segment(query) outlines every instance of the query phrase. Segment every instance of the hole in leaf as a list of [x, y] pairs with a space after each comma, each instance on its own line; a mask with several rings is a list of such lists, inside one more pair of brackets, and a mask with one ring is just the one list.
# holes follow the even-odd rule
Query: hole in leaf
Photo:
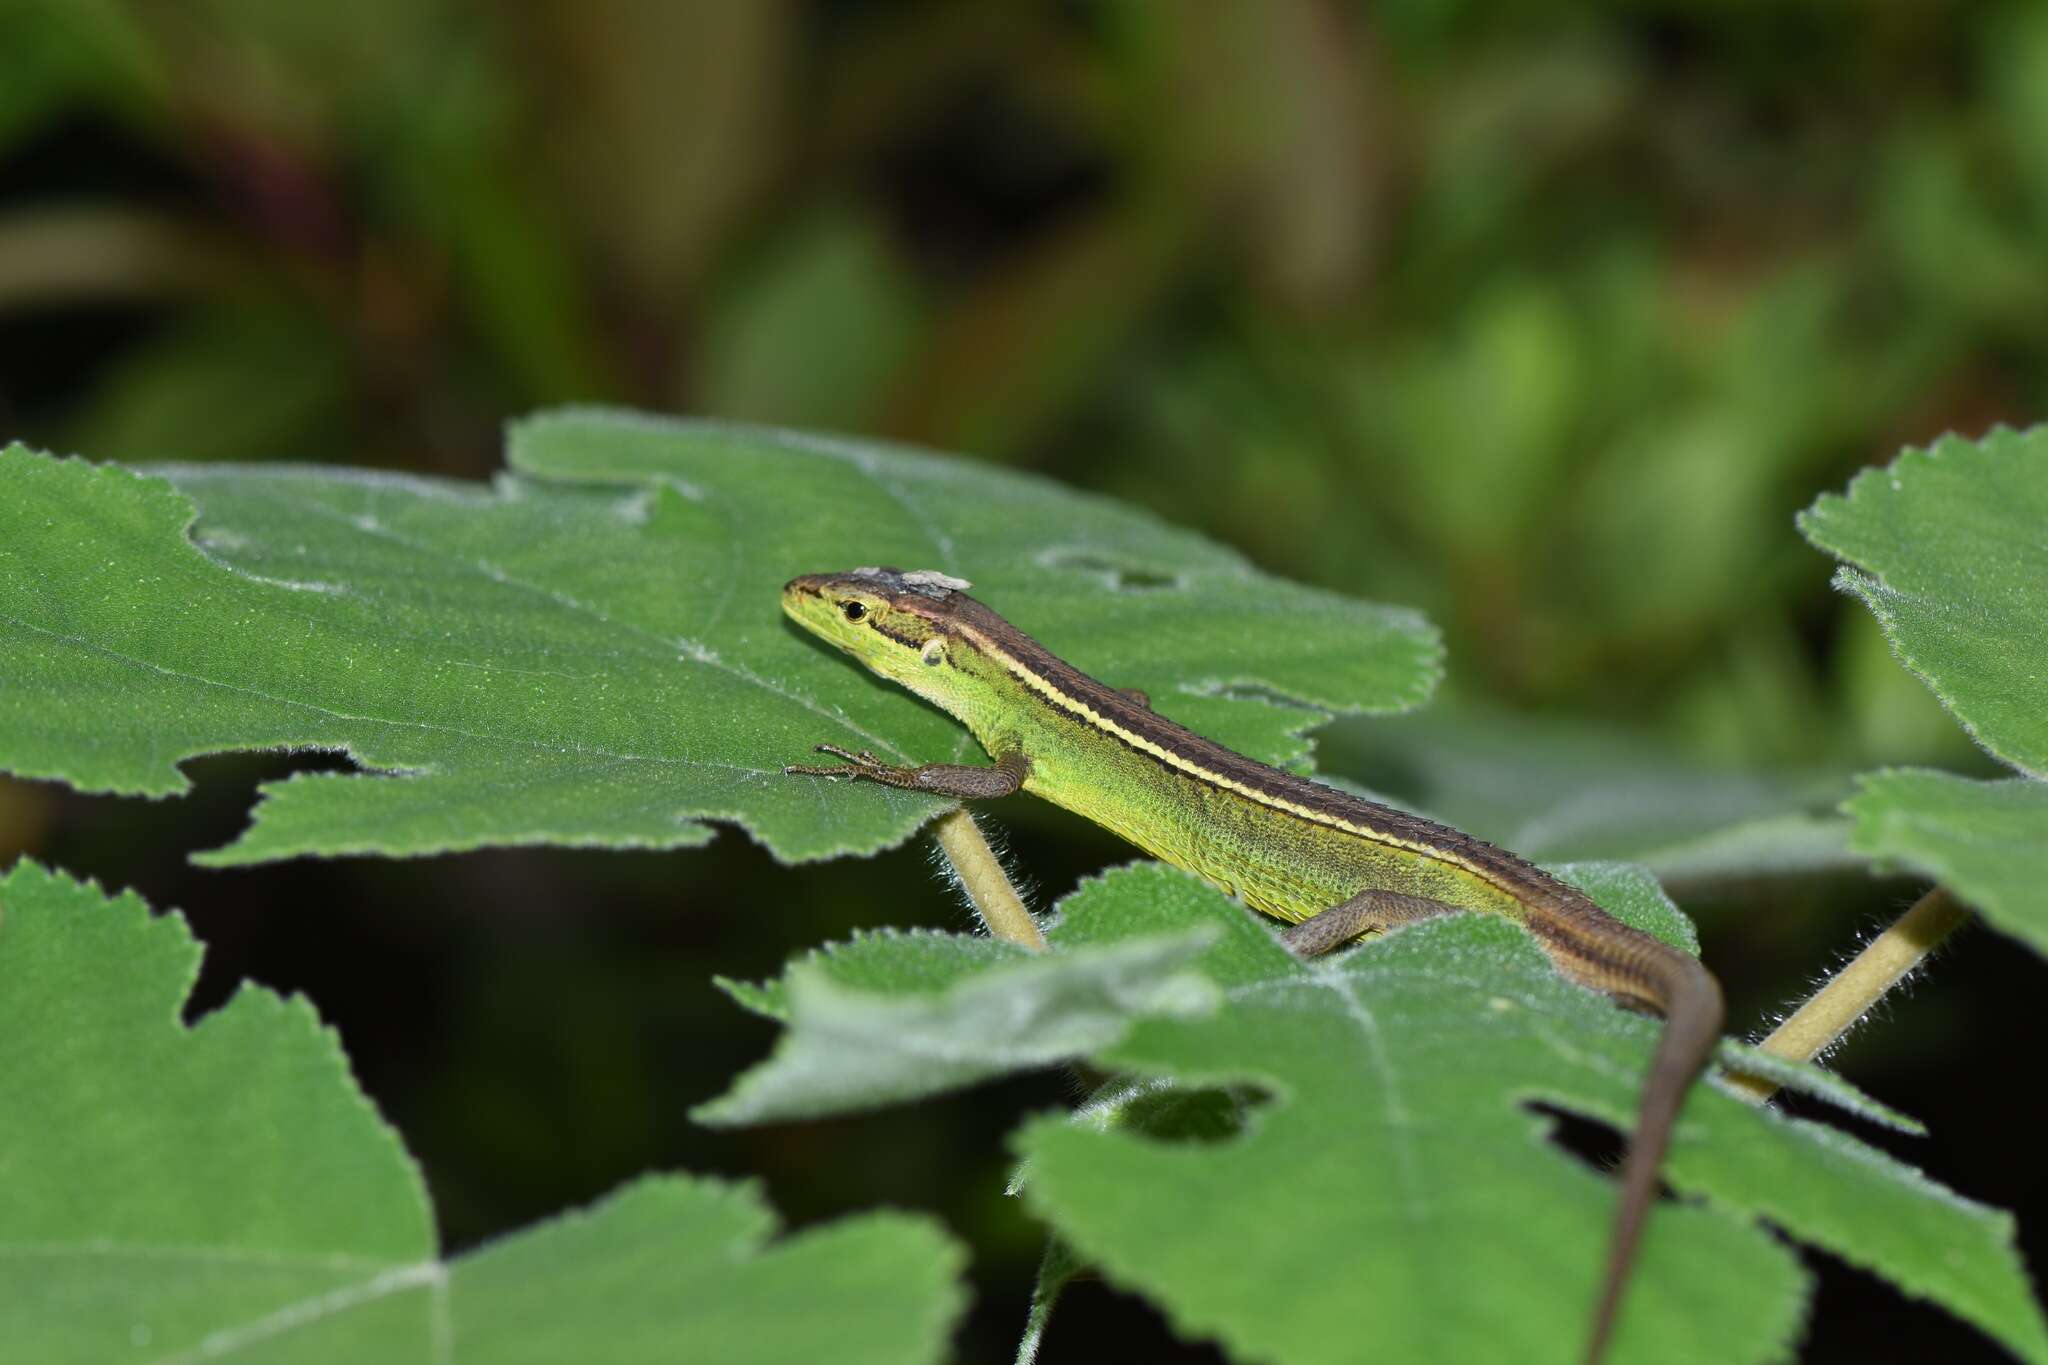
[[1110, 1128], [1167, 1143], [1213, 1144], [1241, 1138], [1254, 1120], [1258, 1110], [1272, 1101], [1272, 1094], [1255, 1086], [1189, 1088], [1167, 1082], [1125, 1080], [1111, 1081], [1087, 1108], [1101, 1108]]
[[1549, 1143], [1606, 1176], [1614, 1176], [1626, 1152], [1626, 1139], [1620, 1131], [1606, 1124], [1544, 1101], [1525, 1101], [1523, 1107], [1547, 1119], [1544, 1135]]
[[246, 788], [252, 796], [256, 786], [297, 776], [336, 773], [356, 775], [375, 771], [357, 764], [343, 749], [305, 748], [280, 751], [228, 752], [205, 755], [184, 761], [180, 766], [196, 787], [213, 784], [234, 788]]
[[1325, 708], [1266, 685], [1254, 683], [1209, 683], [1193, 685], [1189, 690], [1234, 701], [1252, 701], [1282, 709], [1328, 714]]
[[1116, 561], [1100, 555], [1081, 551], [1051, 550], [1040, 557], [1040, 563], [1047, 568], [1073, 570], [1101, 578], [1112, 590], [1124, 592], [1158, 591], [1182, 586], [1181, 576]]

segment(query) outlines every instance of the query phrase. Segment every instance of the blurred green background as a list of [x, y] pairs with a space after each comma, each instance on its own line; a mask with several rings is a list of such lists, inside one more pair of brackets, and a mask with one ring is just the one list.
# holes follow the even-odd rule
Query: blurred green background
[[[105, 460], [329, 460], [477, 479], [496, 469], [502, 420], [542, 404], [591, 399], [892, 437], [1018, 466], [1126, 499], [1241, 548], [1265, 569], [1427, 611], [1450, 646], [1442, 729], [1564, 736], [1539, 772], [1569, 793], [1580, 735], [1681, 772], [1828, 775], [1898, 760], [1972, 767], [1974, 753], [1792, 529], [1794, 511], [1905, 444], [2048, 413], [2048, 6], [1917, 1], [1705, 4], [986, 3], [373, 0], [328, 7], [253, 0], [0, 0], [0, 435]], [[866, 864], [783, 871], [737, 839], [673, 857], [521, 853], [199, 874], [181, 857], [236, 830], [255, 784], [306, 760], [206, 759], [193, 799], [152, 805], [0, 784], [0, 857], [22, 850], [186, 908], [212, 947], [202, 1006], [244, 975], [307, 992], [341, 1028], [368, 1087], [423, 1157], [451, 1242], [464, 1245], [663, 1165], [756, 1174], [795, 1221], [885, 1201], [933, 1208], [976, 1244], [978, 1300], [961, 1355], [1000, 1358], [1020, 1321], [1036, 1233], [999, 1191], [1006, 1127], [1072, 1088], [1057, 1076], [875, 1119], [713, 1135], [683, 1117], [770, 1037], [711, 991], [709, 974], [765, 975], [790, 951], [861, 924], [962, 922], [914, 848]], [[1981, 1039], [2022, 1027], [2034, 963], [1979, 934], [1845, 1061], [1854, 1076], [1936, 1123], [1937, 1139], [1901, 1151], [1994, 1203], [2048, 1205]], [[1687, 893], [1746, 1025], [1801, 988], [1914, 889], [1852, 871]], [[1967, 1335], [1828, 1267], [1808, 1359], [1974, 1349]], [[1001, 815], [1046, 898], [1122, 852], [1084, 827], [1023, 807]], [[1148, 1310], [1094, 1286], [1054, 1330], [1054, 1359], [1166, 1348]], [[1375, 786], [1380, 730], [1351, 721], [1326, 746]]]

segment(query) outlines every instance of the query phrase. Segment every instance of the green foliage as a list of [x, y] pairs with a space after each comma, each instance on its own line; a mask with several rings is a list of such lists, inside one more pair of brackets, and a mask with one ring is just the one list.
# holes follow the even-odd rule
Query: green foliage
[[1357, 777], [1381, 800], [1418, 811], [1535, 859], [1621, 859], [1642, 863], [1668, 884], [1765, 873], [1784, 875], [1861, 865], [1847, 847], [1848, 823], [1833, 810], [1848, 783], [1837, 774], [1774, 775], [1705, 766], [1665, 743], [1587, 722], [1503, 712], [1475, 705], [1446, 702], [1396, 719], [1337, 723], [1319, 737], [1318, 758], [1324, 769]]
[[2048, 543], [2040, 532], [2048, 520], [2048, 427], [2021, 433], [2001, 429], [1979, 442], [1950, 436], [1925, 450], [1906, 451], [1888, 467], [1859, 474], [1844, 495], [1824, 495], [1799, 520], [1811, 542], [1848, 562], [1836, 583], [1860, 598], [1877, 617], [1901, 662], [1920, 676], [1986, 750], [2036, 779], [2048, 777], [2048, 697]]
[[1031, 480], [880, 447], [737, 428], [596, 413], [534, 418], [513, 432], [513, 475], [491, 489], [339, 472], [186, 466], [156, 478], [8, 449], [0, 463], [0, 668], [23, 683], [0, 697], [0, 767], [90, 789], [159, 795], [185, 790], [178, 760], [231, 747], [344, 751], [376, 776], [320, 775], [269, 786], [250, 832], [206, 860], [225, 865], [320, 851], [405, 854], [523, 842], [661, 848], [703, 843], [709, 818], [736, 821], [783, 859], [872, 850], [906, 838], [940, 803], [904, 793], [851, 803], [819, 785], [785, 782], [778, 769], [828, 739], [919, 762], [960, 756], [967, 741], [948, 721], [894, 690], [850, 680], [842, 662], [781, 621], [773, 589], [795, 573], [888, 562], [964, 575], [1082, 666], [1151, 693], [1159, 710], [1271, 762], [1303, 759], [1302, 731], [1335, 709], [1397, 709], [1425, 697], [1438, 669], [1434, 634], [1415, 616], [1260, 577], [1234, 555], [1124, 509]]
[[[1027, 1191], [1077, 1248], [1160, 1297], [1179, 1321], [1220, 1332], [1239, 1346], [1301, 1359], [1339, 1359], [1369, 1340], [1393, 1357], [1572, 1359], [1605, 1237], [1604, 1200], [1586, 1198], [1589, 1173], [1543, 1147], [1516, 1102], [1536, 1099], [1624, 1122], [1654, 1028], [1559, 980], [1523, 934], [1483, 917], [1423, 925], [1328, 962], [1295, 963], [1255, 926], [1231, 921], [1228, 902], [1180, 877], [1143, 872], [1145, 892], [1067, 907], [1076, 942], [1161, 930], [1190, 916], [1218, 920], [1230, 936], [1204, 961], [1233, 1006], [1211, 1021], [1143, 1023], [1104, 1060], [1149, 1074], [1247, 1078], [1281, 1095], [1243, 1142], [1169, 1154], [1136, 1137], [1041, 1120], [1020, 1139], [1034, 1163]], [[1933, 1297], [2036, 1360], [2048, 1355], [2048, 1340], [2002, 1216], [1961, 1202], [1859, 1143], [1756, 1110], [1706, 1087], [1690, 1102], [1666, 1170], [1678, 1189], [1708, 1196], [1707, 1206], [1661, 1210], [1617, 1342], [1617, 1359], [1720, 1361], [1774, 1356], [1796, 1321], [1797, 1272], [1769, 1237], [1725, 1212], [1755, 1214]], [[1611, 872], [1577, 879], [1611, 911], [1662, 899], [1641, 874]], [[1346, 1286], [1378, 1285], [1373, 1314], [1356, 1314]]]
[[[1089, 1057], [1141, 1078], [1073, 1118], [1037, 1119], [1020, 1133], [1025, 1195], [1075, 1251], [1162, 1305], [1184, 1332], [1219, 1336], [1234, 1352], [1281, 1360], [1574, 1358], [1608, 1230], [1604, 1182], [1547, 1144], [1532, 1101], [1624, 1124], [1656, 1027], [1560, 980], [1524, 933], [1484, 916], [1428, 922], [1333, 958], [1302, 964], [1235, 904], [1180, 872], [1143, 864], [1090, 883], [1065, 901], [1039, 981], [1091, 974], [1107, 949], [1146, 949], [1201, 928], [1211, 939], [1197, 963], [1224, 993], [1220, 1009], [1140, 1014]], [[1730, 1361], [1774, 1358], [1798, 1326], [1805, 1281], [1792, 1258], [1752, 1220], [1758, 1216], [1944, 1305], [2031, 1359], [2048, 1359], [2048, 1335], [2012, 1247], [2010, 1218], [1960, 1199], [1846, 1135], [1755, 1108], [1708, 1086], [1690, 1102], [1667, 1168], [1673, 1184], [1707, 1202], [1659, 1210], [1621, 1331], [1616, 1359]], [[885, 1013], [899, 1029], [888, 1050], [945, 1057], [928, 1089], [958, 1082], [951, 1004], [979, 984], [991, 1003], [1028, 996], [1007, 954], [896, 936], [867, 938], [793, 968], [790, 1000], [834, 981], [828, 1007], [790, 1010], [788, 1037], [764, 1071], [781, 1081], [776, 1113], [900, 1099], [895, 1077], [869, 1082], [788, 1061], [837, 1046], [844, 1020]], [[1591, 865], [1566, 873], [1624, 919], [1682, 939], [1685, 922], [1639, 870]], [[1224, 1132], [1158, 1106], [1159, 1085], [1235, 1088], [1258, 1098]], [[713, 1108], [731, 1115], [762, 1082], [756, 1072]], [[1019, 1034], [1028, 1048], [1049, 1026], [1034, 1009]], [[963, 1050], [993, 1075], [992, 1050], [969, 1041]], [[1374, 1285], [1370, 1313], [1359, 1312], [1358, 1285]]]
[[[450, 1314], [456, 1325], [459, 1360], [537, 1365], [590, 1356], [631, 1365], [670, 1363], [679, 1356], [770, 1365], [797, 1360], [831, 1359], [883, 1365], [887, 1362], [940, 1361], [966, 1296], [957, 1279], [964, 1259], [954, 1242], [925, 1219], [892, 1213], [863, 1214], [770, 1243], [777, 1222], [752, 1189], [696, 1178], [646, 1177], [583, 1214], [573, 1214], [479, 1249], [449, 1265]], [[373, 1347], [352, 1359], [382, 1358]]]
[[192, 1029], [179, 1023], [179, 1010], [197, 974], [201, 951], [176, 916], [153, 917], [134, 893], [106, 900], [95, 889], [23, 863], [0, 883], [0, 1025], [8, 1103], [0, 1114], [0, 1164], [11, 1174], [0, 1239], [10, 1250], [0, 1327], [10, 1353], [25, 1359], [100, 1361], [131, 1351], [138, 1360], [189, 1348], [211, 1334], [337, 1295], [381, 1299], [369, 1289], [410, 1290], [407, 1307], [374, 1311], [424, 1326], [427, 1274], [435, 1238], [419, 1171], [353, 1084], [338, 1044], [306, 1003], [248, 987]]
[[1211, 935], [1193, 931], [1038, 957], [1008, 944], [928, 934], [867, 936], [792, 965], [786, 977], [769, 987], [733, 990], [739, 1002], [786, 1023], [787, 1031], [774, 1057], [739, 1078], [729, 1093], [696, 1111], [703, 1121], [731, 1125], [807, 1117], [931, 1095], [1018, 1070], [1044, 1066], [1102, 1050], [1121, 1037], [1132, 1020], [1153, 1014], [1203, 1014], [1218, 1004], [1209, 979], [1183, 969], [1206, 945]]
[[1903, 863], [1939, 879], [1980, 909], [1991, 923], [2048, 952], [2048, 903], [2041, 894], [2048, 835], [2048, 699], [2048, 540], [2048, 427], [2020, 433], [2000, 429], [1978, 443], [1952, 437], [1857, 477], [1845, 495], [1822, 497], [1799, 521], [1810, 541], [1848, 561], [1835, 581], [1870, 607], [1900, 661], [1920, 677], [1981, 746], [2025, 776], [1989, 783], [1922, 769], [1868, 774], [1844, 809], [1856, 820], [1852, 847], [1873, 859]]
[[1983, 911], [1991, 923], [2048, 954], [2048, 812], [2048, 783], [2024, 779], [1979, 781], [1932, 770], [1902, 769], [1866, 774], [1857, 793], [1843, 808], [1856, 820], [1853, 842], [1858, 851], [1880, 862], [1898, 861], [1928, 874]]
[[[1197, 20], [1166, 5], [536, 4], [380, 0], [322, 8], [233, 0], [0, 2], [0, 419], [30, 444], [133, 459], [323, 459], [475, 477], [494, 467], [501, 414], [573, 396], [779, 422], [828, 422], [1029, 467], [1208, 533], [1271, 572], [1424, 608], [1447, 638], [1460, 708], [1316, 761], [1543, 857], [1637, 857], [1671, 880], [1827, 868], [1864, 855], [1942, 876], [2031, 942], [2032, 786], [1888, 773], [1867, 779], [1853, 849], [1832, 813], [1836, 773], [1904, 763], [1961, 766], [1969, 744], [1855, 601], [1829, 602], [1812, 558], [1782, 533], [1790, 513], [1891, 445], [2047, 410], [2048, 8], [2011, 4], [1578, 7], [1552, 24], [1507, 7], [1259, 1]], [[737, 804], [628, 769], [565, 770], [479, 757], [407, 711], [396, 736], [285, 707], [276, 744], [333, 726], [422, 770], [295, 780], [238, 853], [554, 840], [687, 844]], [[620, 1010], [617, 976], [679, 959], [643, 952], [630, 905], [754, 908], [750, 930], [945, 912], [905, 887], [902, 860], [841, 861], [811, 899], [758, 907], [755, 862], [733, 849], [699, 859], [608, 858], [580, 974], [513, 932], [491, 940], [557, 993], [558, 1037], [593, 1039]], [[1718, 903], [1716, 961], [1737, 1000], [1781, 993], [1855, 920], [1896, 906], [1898, 885], [1838, 877], [1773, 882], [1769, 917]], [[80, 802], [27, 782], [0, 786], [0, 841], [100, 869], [182, 861], [208, 805]], [[1999, 1048], [1926, 1055], [1982, 1017], [1976, 976], [1923, 990], [1866, 1062], [1887, 1086], [1938, 1073], [1954, 1111], [2007, 1102]], [[367, 878], [417, 876], [436, 904], [422, 938], [561, 886], [473, 857], [409, 869], [319, 868], [301, 911], [340, 919]], [[77, 706], [70, 763], [150, 751], [135, 785], [177, 790], [183, 702], [166, 674], [140, 714], [87, 690], [85, 662], [57, 674]], [[578, 1115], [616, 1143], [659, 1092], [701, 1095], [724, 1080], [715, 1048], [630, 1062], [605, 1045], [617, 1102]], [[958, 735], [845, 668], [801, 662], [815, 699], [942, 758]], [[474, 1048], [414, 1073], [423, 1092], [468, 1095], [474, 1067], [527, 1080], [531, 1034], [473, 1012], [438, 1021]], [[818, 846], [888, 842], [920, 809], [871, 791], [817, 802]], [[689, 661], [661, 660], [669, 715], [586, 715], [702, 743], [682, 715], [745, 697]], [[422, 625], [479, 600], [453, 574], [367, 546]], [[36, 676], [0, 643], [0, 740], [49, 738], [64, 697], [21, 698]], [[1019, 810], [1032, 870], [1056, 888], [1104, 848]], [[1292, 713], [1220, 697], [1198, 721], [1302, 758]], [[446, 1098], [445, 1152], [500, 1151], [502, 1111]], [[284, 868], [213, 880], [207, 906], [254, 920]], [[557, 668], [493, 643], [494, 714]], [[1978, 1126], [1973, 1165], [2033, 1161], [2025, 1127]], [[547, 1141], [473, 1216], [511, 1222], [504, 1194], [569, 1164]], [[927, 1149], [965, 1151], [965, 1105], [926, 1111]], [[622, 662], [599, 630], [515, 608], [528, 621]], [[380, 989], [383, 941], [347, 935], [362, 990]], [[802, 716], [774, 744], [830, 738], [837, 718]], [[828, 1199], [857, 1200], [870, 1163], [849, 1159]], [[1567, 713], [1553, 750], [1523, 712]], [[1615, 749], [1572, 718], [1644, 733]], [[632, 571], [664, 591], [663, 542]], [[200, 744], [272, 743], [240, 724]], [[733, 945], [692, 938], [709, 971]], [[979, 1269], [1003, 1283], [1000, 1236]], [[611, 564], [605, 540], [564, 552]]]
[[685, 1177], [647, 1177], [600, 1203], [449, 1261], [436, 1260], [434, 1228], [417, 1168], [353, 1083], [337, 1042], [305, 1002], [249, 986], [190, 1028], [178, 1019], [201, 953], [177, 915], [154, 917], [132, 892], [115, 898], [23, 862], [0, 881], [0, 1091], [0, 1162], [11, 1192], [0, 1212], [0, 1336], [10, 1358], [55, 1364], [225, 1356], [248, 1360], [549, 1362], [578, 1357], [630, 1363], [674, 1360], [682, 1341], [704, 1359], [770, 1362], [823, 1358], [880, 1363], [936, 1360], [962, 1304], [956, 1247], [925, 1221], [886, 1213], [851, 1219], [770, 1245], [775, 1220], [751, 1190]]
[[[1032, 480], [876, 444], [599, 412], [563, 412], [515, 428], [510, 472], [490, 487], [333, 471], [175, 466], [149, 475], [7, 448], [0, 462], [0, 669], [0, 765], [94, 790], [180, 792], [183, 759], [225, 748], [340, 750], [366, 771], [274, 783], [250, 832], [213, 861], [538, 842], [679, 847], [733, 821], [785, 860], [873, 850], [908, 836], [939, 804], [900, 793], [783, 781], [778, 765], [829, 739], [916, 760], [966, 755], [956, 726], [849, 667], [779, 619], [773, 587], [799, 571], [885, 561], [955, 572], [1090, 673], [1148, 691], [1157, 709], [1248, 753], [1305, 768], [1308, 728], [1335, 713], [1411, 706], [1436, 681], [1436, 635], [1418, 618], [1257, 576], [1233, 555], [1133, 512]], [[1608, 1233], [1610, 1184], [1551, 1145], [1531, 1105], [1626, 1125], [1657, 1027], [1563, 981], [1515, 926], [1474, 916], [1423, 924], [1333, 958], [1302, 964], [1225, 897], [1153, 864], [1097, 879], [1061, 904], [1049, 955], [929, 932], [869, 934], [733, 996], [787, 1028], [773, 1055], [697, 1113], [717, 1125], [814, 1117], [904, 1101], [1074, 1059], [1123, 1073], [1078, 1112], [1020, 1128], [1021, 1192], [1054, 1238], [1031, 1330], [1081, 1262], [1156, 1303], [1179, 1329], [1252, 1357], [1571, 1358]], [[0, 1307], [0, 1335], [57, 1359], [286, 1340], [309, 1359], [392, 1352], [451, 1329], [482, 1359], [554, 1359], [598, 1341], [620, 1360], [659, 1357], [682, 1330], [735, 1345], [719, 1358], [929, 1358], [958, 1307], [951, 1246], [918, 1223], [869, 1218], [768, 1245], [773, 1222], [751, 1195], [681, 1178], [642, 1181], [599, 1206], [450, 1261], [438, 1260], [418, 1176], [307, 1009], [252, 989], [190, 1031], [175, 1019], [197, 958], [180, 925], [26, 866], [0, 887], [0, 975], [41, 983], [1, 1004], [0, 1033], [25, 1039], [4, 1088], [29, 1098], [0, 1130], [0, 1160], [37, 1178], [1, 1235], [37, 1268]], [[1803, 1315], [1807, 1278], [1762, 1221], [1944, 1307], [2030, 1360], [2048, 1360], [2048, 1332], [2012, 1247], [2012, 1223], [1837, 1131], [1753, 1107], [1709, 1085], [1692, 1097], [1665, 1170], [1689, 1202], [1659, 1209], [1619, 1330], [1617, 1360], [1766, 1360], [1787, 1348]], [[2041, 737], [2027, 701], [2039, 589], [2024, 532], [2042, 458], [2031, 435], [1917, 456], [1813, 511], [1808, 534], [1859, 563], [1843, 580], [1877, 607], [1889, 638], [1995, 753], [2026, 756]], [[1360, 771], [1406, 773], [1417, 799], [1538, 845], [1638, 852], [1698, 876], [1838, 865], [1842, 828], [1814, 810], [1839, 784], [1747, 780], [1564, 726], [1513, 747], [1469, 713], [1447, 732], [1419, 726], [1331, 746]], [[2034, 941], [2043, 784], [1900, 770], [1868, 778], [1848, 808], [1854, 852], [1927, 869]], [[1693, 930], [1643, 870], [1592, 863], [1569, 873], [1617, 916], [1690, 949]], [[1830, 1077], [1726, 1047], [1721, 1056], [1900, 1129], [1916, 1126]], [[1587, 811], [1548, 799], [1570, 755], [1606, 779]], [[44, 1305], [117, 1293], [131, 1313], [53, 1316]]]
[[[214, 0], [176, 27], [123, 0], [0, 12], [0, 145], [37, 173], [36, 139], [91, 121], [145, 166], [197, 167], [220, 192], [164, 202], [151, 183], [59, 181], [54, 193], [145, 220], [140, 237], [36, 254], [41, 306], [148, 300], [177, 313], [173, 334], [215, 335], [255, 298], [281, 308], [330, 379], [279, 410], [273, 454], [333, 449], [478, 455], [495, 412], [585, 392], [777, 421], [832, 419], [1006, 459], [1051, 458], [1067, 478], [1130, 491], [1318, 582], [1354, 581], [1376, 564], [1409, 574], [1467, 652], [1504, 628], [1524, 647], [1491, 664], [1552, 695], [1590, 642], [1697, 649], [1765, 584], [1787, 591], [1786, 557], [1755, 555], [1774, 518], [1876, 435], [2038, 387], [2028, 301], [2048, 293], [2033, 242], [2048, 206], [2031, 134], [2047, 29], [2036, 16], [1964, 5], [1931, 42], [1910, 15], [1830, 34], [1792, 104], [1759, 50], [1776, 41], [1769, 18], [1601, 12], [1543, 33], [1468, 8], [1427, 42], [1404, 16], [1355, 13], [1331, 29], [1305, 4], [1276, 2], [1203, 25], [1118, 6], [1089, 19], [1013, 7], [982, 25], [929, 15], [807, 23], [775, 0], [742, 17], [615, 2], [577, 24], [544, 8], [477, 16], [449, 0], [359, 6], [316, 23]], [[105, 430], [99, 407], [128, 411], [159, 450], [207, 451], [220, 416], [203, 405], [227, 369], [167, 362], [146, 430], [120, 360], [30, 404], [39, 439]], [[1536, 629], [1475, 618], [1516, 557]], [[158, 248], [197, 238], [236, 268], [164, 277]], [[249, 183], [283, 184], [299, 212], [281, 230]], [[1909, 106], [1865, 98], [1877, 71], [1930, 96]], [[1760, 226], [1737, 206], [1768, 194], [1797, 226]], [[1693, 78], [1675, 101], [1660, 78], [1675, 41]], [[1630, 173], [1639, 140], [1661, 152], [1659, 177]], [[770, 375], [753, 358], [780, 337], [791, 360]], [[171, 357], [147, 330], [128, 343], [147, 362]]]
[[[168, 458], [238, 460], [262, 458], [292, 442], [310, 414], [331, 410], [343, 379], [331, 338], [307, 328], [287, 310], [271, 308], [227, 314], [175, 332], [131, 354], [107, 375], [99, 404], [65, 433], [74, 445], [101, 458], [143, 462]], [[204, 445], [193, 448], [166, 448], [161, 432], [203, 428], [208, 432]], [[333, 438], [315, 447], [296, 447], [304, 457], [345, 452], [344, 442]]]
[[902, 365], [916, 337], [919, 315], [912, 283], [875, 225], [847, 213], [828, 213], [797, 224], [733, 279], [709, 319], [701, 385], [702, 408], [711, 415], [773, 419], [794, 426], [839, 430], [870, 430], [880, 416], [889, 376]]
[[[104, 336], [104, 344], [0, 378], [16, 435], [101, 456], [353, 459], [445, 472], [487, 468], [500, 414], [579, 395], [772, 422], [825, 422], [1033, 466], [1209, 531], [1278, 573], [1421, 605], [1444, 627], [1463, 674], [1510, 701], [1626, 715], [1694, 748], [1768, 764], [1941, 758], [1865, 747], [1864, 696], [1804, 651], [1783, 617], [1816, 597], [1806, 565], [1780, 543], [1781, 519], [1885, 442], [2037, 410], [2045, 397], [2048, 178], [2039, 155], [2040, 89], [2048, 87], [2048, 16], [2003, 2], [1894, 7], [1851, 24], [1827, 7], [1583, 7], [1559, 25], [1468, 4], [1388, 9], [1276, 0], [1197, 19], [1140, 5], [1000, 6], [976, 23], [946, 7], [589, 5], [353, 4], [313, 18], [245, 0], [192, 0], [176, 24], [138, 0], [0, 7], [0, 321]], [[125, 231], [18, 233], [54, 212], [125, 224]]]

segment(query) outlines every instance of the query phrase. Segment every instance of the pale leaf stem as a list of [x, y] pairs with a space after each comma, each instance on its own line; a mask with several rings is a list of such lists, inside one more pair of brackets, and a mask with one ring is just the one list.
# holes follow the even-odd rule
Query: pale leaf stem
[[[1861, 1017], [1969, 917], [1969, 910], [1938, 885], [1870, 943], [1758, 1045], [1762, 1051], [1793, 1061], [1810, 1061], [1834, 1045]], [[1729, 1076], [1733, 1088], [1742, 1096], [1760, 1104], [1779, 1088], [1772, 1082], [1750, 1075]]]
[[1017, 894], [1001, 864], [967, 810], [957, 808], [936, 820], [932, 827], [939, 846], [983, 922], [994, 936], [1040, 952], [1047, 946], [1037, 924]]

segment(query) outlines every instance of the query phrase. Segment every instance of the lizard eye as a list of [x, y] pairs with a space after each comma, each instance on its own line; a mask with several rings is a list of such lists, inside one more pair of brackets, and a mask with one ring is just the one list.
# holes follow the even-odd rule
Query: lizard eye
[[864, 604], [856, 600], [848, 600], [842, 604], [842, 611], [846, 619], [850, 622], [858, 622], [866, 616], [867, 610]]

